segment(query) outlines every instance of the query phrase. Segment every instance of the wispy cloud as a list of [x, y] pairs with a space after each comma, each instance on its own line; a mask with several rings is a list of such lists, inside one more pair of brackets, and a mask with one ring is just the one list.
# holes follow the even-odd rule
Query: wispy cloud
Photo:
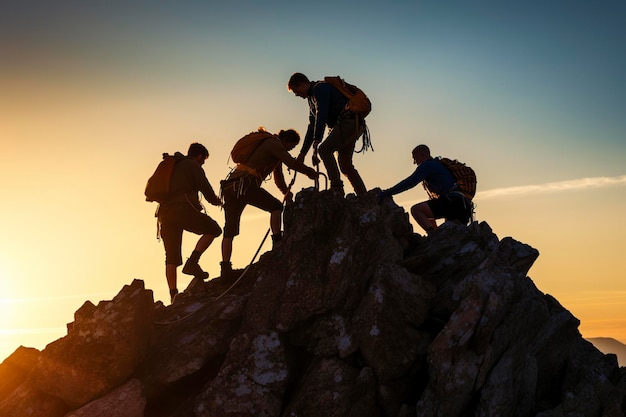
[[[558, 300], [569, 306], [582, 307], [588, 307], [601, 306], [605, 307], [610, 306], [623, 306], [626, 298], [626, 290], [612, 290], [605, 291], [590, 291], [578, 292], [566, 295], [561, 295]], [[626, 316], [625, 318], [619, 318], [626, 323]]]
[[[571, 191], [612, 186], [626, 185], [626, 175], [614, 177], [594, 177], [533, 185], [500, 188], [477, 192], [474, 200], [483, 200], [501, 197], [514, 196], [521, 196], [536, 193]], [[398, 201], [396, 196], [397, 204], [402, 205], [414, 204], [425, 199], [415, 199]]]
[[506, 196], [515, 196], [549, 192], [568, 191], [572, 191], [593, 188], [600, 188], [610, 186], [626, 184], [626, 175], [614, 177], [595, 177], [540, 184], [505, 188], [501, 188], [478, 192], [475, 198], [481, 200]]

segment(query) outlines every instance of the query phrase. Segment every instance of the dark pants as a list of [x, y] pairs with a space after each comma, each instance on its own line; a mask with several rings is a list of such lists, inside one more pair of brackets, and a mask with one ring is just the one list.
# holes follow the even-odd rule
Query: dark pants
[[472, 217], [472, 204], [470, 200], [462, 196], [455, 194], [451, 194], [427, 201], [427, 203], [436, 219], [444, 218], [447, 221], [459, 221], [462, 225], [467, 225]]
[[166, 264], [182, 265], [182, 255], [181, 250], [183, 230], [184, 230], [200, 235], [211, 235], [215, 237], [220, 236], [223, 231], [220, 227], [211, 217], [196, 209], [189, 202], [178, 202], [173, 204], [162, 205], [159, 209], [159, 218], [161, 225], [160, 233], [164, 244], [166, 256]]
[[[318, 153], [325, 166], [331, 187], [342, 187], [342, 182], [340, 176], [340, 170], [348, 179], [357, 195], [365, 194], [367, 190], [361, 177], [355, 168], [352, 161], [356, 142], [364, 131], [364, 125], [360, 124], [357, 125], [357, 120], [354, 117], [341, 120], [335, 125], [327, 137], [318, 147]], [[334, 155], [337, 151], [339, 165], [338, 167]]]
[[241, 215], [245, 207], [249, 204], [267, 212], [282, 211], [282, 203], [268, 192], [260, 187], [261, 181], [250, 175], [234, 180], [222, 181], [222, 192], [224, 203], [223, 207], [225, 215], [224, 237], [230, 238], [239, 235]]

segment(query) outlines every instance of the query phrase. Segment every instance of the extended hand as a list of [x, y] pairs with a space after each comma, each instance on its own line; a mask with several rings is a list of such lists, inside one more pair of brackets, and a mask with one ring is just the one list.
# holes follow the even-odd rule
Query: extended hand
[[315, 170], [316, 169], [310, 168], [308, 172], [306, 174], [310, 179], [314, 180], [318, 178], [319, 177], [319, 173]]
[[320, 141], [314, 141], [313, 144], [314, 154], [313, 152], [312, 161], [313, 165], [317, 166], [320, 162], [320, 160], [318, 157], [318, 150], [317, 150], [320, 143]]

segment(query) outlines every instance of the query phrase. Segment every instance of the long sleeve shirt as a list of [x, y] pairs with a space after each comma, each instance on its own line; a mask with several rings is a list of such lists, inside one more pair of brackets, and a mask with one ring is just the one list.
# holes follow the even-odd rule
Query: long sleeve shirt
[[198, 191], [202, 193], [208, 202], [215, 205], [220, 203], [220, 199], [215, 193], [213, 188], [209, 182], [203, 169], [197, 162], [190, 158], [185, 158], [178, 162], [175, 167], [170, 182], [170, 192], [174, 197], [171, 202], [187, 200], [197, 207], [201, 208], [198, 195]]
[[348, 100], [336, 89], [326, 82], [312, 82], [308, 93], [309, 113], [309, 122], [300, 155], [306, 155], [314, 141], [321, 141], [324, 135], [326, 126], [332, 128], [337, 122], [340, 114], [344, 109]]
[[278, 138], [272, 137], [264, 140], [262, 144], [253, 152], [243, 165], [245, 165], [246, 169], [237, 169], [231, 174], [230, 178], [237, 178], [246, 175], [252, 171], [256, 172], [257, 176], [261, 179], [265, 178], [272, 172], [277, 186], [283, 193], [287, 193], [287, 188], [282, 171], [282, 163], [290, 168], [306, 174], [314, 169], [305, 165], [290, 155]]
[[455, 180], [451, 173], [436, 159], [431, 158], [421, 163], [411, 175], [392, 187], [384, 191], [385, 194], [392, 195], [398, 194], [414, 187], [424, 180], [427, 189], [439, 195], [445, 195], [454, 187]]

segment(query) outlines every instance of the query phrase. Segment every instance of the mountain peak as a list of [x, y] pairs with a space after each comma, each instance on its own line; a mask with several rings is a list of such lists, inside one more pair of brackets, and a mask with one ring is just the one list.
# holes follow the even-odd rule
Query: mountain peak
[[361, 416], [561, 416], [574, 411], [577, 415], [622, 415], [626, 379], [614, 355], [604, 355], [578, 334], [579, 321], [552, 297], [539, 291], [526, 274], [539, 255], [537, 250], [509, 237], [499, 240], [485, 221], [465, 227], [444, 223], [432, 237], [414, 235], [406, 212], [391, 201], [377, 203], [375, 190], [362, 197], [348, 196], [344, 199], [329, 191], [302, 190], [284, 212], [285, 236], [276, 247], [234, 278], [221, 277], [205, 282], [194, 280], [170, 307], [155, 301], [140, 279], [124, 287], [113, 300], [81, 306], [65, 337], [50, 344], [42, 352], [19, 349], [0, 365], [0, 381], [10, 372], [13, 377], [0, 385], [0, 416], [44, 415], [49, 417], [106, 416]]

